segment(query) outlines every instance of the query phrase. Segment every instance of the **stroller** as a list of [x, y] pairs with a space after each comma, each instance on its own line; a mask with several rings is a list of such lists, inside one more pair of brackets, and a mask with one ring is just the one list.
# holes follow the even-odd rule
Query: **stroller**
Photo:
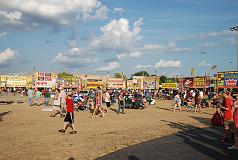
[[132, 108], [132, 98], [129, 96], [125, 96], [125, 108], [129, 108], [128, 109]]

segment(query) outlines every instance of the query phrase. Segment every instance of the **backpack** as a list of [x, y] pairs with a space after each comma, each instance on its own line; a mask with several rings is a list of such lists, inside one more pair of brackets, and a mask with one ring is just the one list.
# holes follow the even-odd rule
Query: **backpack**
[[223, 126], [224, 122], [223, 119], [221, 115], [221, 112], [220, 114], [217, 110], [213, 115], [211, 120], [211, 124], [214, 126]]

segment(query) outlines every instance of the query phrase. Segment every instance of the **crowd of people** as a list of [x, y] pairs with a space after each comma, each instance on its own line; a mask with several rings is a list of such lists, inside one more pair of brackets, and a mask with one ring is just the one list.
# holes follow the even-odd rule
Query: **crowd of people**
[[[229, 137], [230, 134], [234, 137], [238, 137], [238, 95], [236, 96], [232, 95], [232, 93], [228, 91], [226, 92], [214, 93], [214, 96], [209, 95], [209, 92], [205, 90], [191, 89], [184, 90], [181, 92], [174, 90], [169, 91], [168, 95], [162, 89], [157, 92], [152, 91], [134, 90], [109, 90], [104, 93], [99, 86], [96, 90], [90, 90], [89, 92], [83, 93], [76, 91], [65, 91], [63, 88], [57, 89], [53, 92], [49, 90], [47, 92], [38, 90], [38, 89], [33, 90], [30, 88], [27, 92], [28, 97], [30, 106], [36, 105], [37, 106], [44, 104], [45, 106], [49, 105], [53, 105], [53, 110], [50, 116], [54, 117], [59, 114], [62, 119], [64, 116], [64, 124], [63, 128], [58, 131], [64, 133], [68, 126], [71, 126], [72, 130], [71, 134], [76, 134], [77, 132], [74, 125], [74, 111], [85, 111], [89, 110], [91, 114], [91, 118], [98, 117], [104, 117], [108, 111], [108, 108], [112, 105], [118, 105], [117, 114], [126, 114], [125, 109], [145, 109], [150, 105], [155, 104], [155, 99], [161, 99], [161, 93], [167, 97], [163, 99], [174, 99], [174, 104], [173, 111], [176, 112], [177, 106], [181, 112], [183, 108], [188, 107], [194, 109], [194, 113], [198, 112], [202, 113], [202, 108], [209, 107], [217, 108], [216, 109], [221, 115], [223, 123], [224, 129], [224, 135], [221, 141], [226, 141]], [[232, 113], [232, 106], [234, 109], [233, 117], [234, 121], [234, 127], [231, 127]], [[231, 149], [238, 148], [237, 139], [234, 146], [230, 147]], [[63, 113], [66, 111], [66, 114]]]

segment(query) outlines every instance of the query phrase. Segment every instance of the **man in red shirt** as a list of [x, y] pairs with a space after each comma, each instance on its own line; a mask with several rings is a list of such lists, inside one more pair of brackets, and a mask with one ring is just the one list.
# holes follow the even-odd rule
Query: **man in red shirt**
[[221, 110], [223, 111], [224, 117], [224, 140], [223, 138], [224, 142], [227, 138], [228, 140], [229, 135], [228, 137], [229, 133], [229, 127], [230, 121], [232, 117], [232, 101], [230, 97], [229, 98], [229, 93], [223, 93], [224, 103], [223, 101], [223, 106], [221, 106]]
[[65, 132], [67, 128], [68, 124], [71, 124], [73, 131], [69, 133], [71, 134], [75, 134], [78, 132], [75, 129], [74, 122], [73, 101], [71, 97], [72, 95], [72, 93], [70, 93], [67, 95], [66, 102], [66, 109], [67, 113], [64, 120], [65, 123], [64, 124], [63, 129], [59, 130], [58, 131], [62, 133], [66, 133]]

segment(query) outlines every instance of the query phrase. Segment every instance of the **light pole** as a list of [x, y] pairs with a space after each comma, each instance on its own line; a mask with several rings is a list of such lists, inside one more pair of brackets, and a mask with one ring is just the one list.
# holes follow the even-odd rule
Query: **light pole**
[[231, 26], [230, 31], [235, 31], [237, 34], [237, 72], [238, 70], [238, 26], [234, 26], [236, 27], [232, 27]]

